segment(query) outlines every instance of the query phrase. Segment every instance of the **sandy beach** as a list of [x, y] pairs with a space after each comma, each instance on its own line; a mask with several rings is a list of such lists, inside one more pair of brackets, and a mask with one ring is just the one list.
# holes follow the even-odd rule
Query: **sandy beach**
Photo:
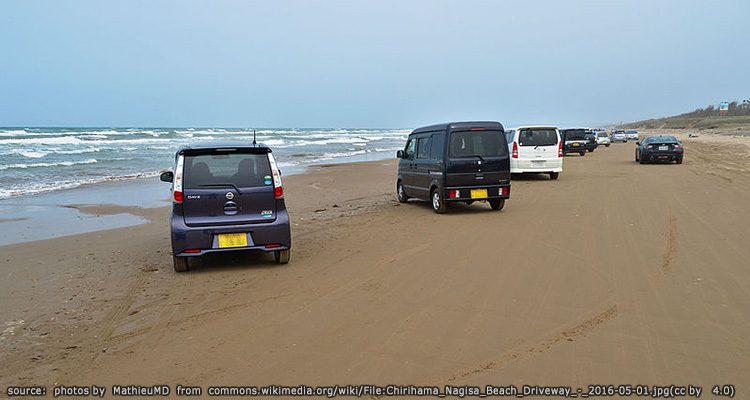
[[[633, 162], [634, 143], [616, 144], [581, 157], [566, 156], [560, 180], [552, 181], [545, 176], [520, 177], [512, 182], [512, 195], [503, 212], [491, 212], [486, 205], [457, 206], [445, 215], [435, 215], [426, 203], [397, 204], [394, 189], [397, 160], [318, 166], [283, 180], [294, 238], [291, 264], [275, 265], [270, 255], [252, 253], [204, 257], [188, 274], [173, 273], [167, 225], [169, 209], [101, 204], [78, 205], [79, 211], [95, 217], [127, 213], [147, 221], [138, 225], [0, 247], [0, 354], [0, 386], [19, 385], [161, 384], [220, 385], [308, 384], [520, 385], [659, 384], [699, 385], [707, 392], [716, 384], [736, 384], [739, 398], [750, 395], [746, 383], [750, 372], [750, 249], [747, 232], [750, 193], [750, 137], [700, 134], [696, 139], [678, 131], [686, 145], [684, 165], [639, 165]], [[0, 229], [12, 219], [2, 217]]]

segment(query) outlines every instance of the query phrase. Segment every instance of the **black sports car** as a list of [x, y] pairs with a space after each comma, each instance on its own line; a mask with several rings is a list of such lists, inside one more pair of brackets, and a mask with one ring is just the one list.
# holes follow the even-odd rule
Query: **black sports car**
[[660, 135], [658, 136], [652, 136], [636, 143], [635, 156], [635, 161], [644, 164], [648, 162], [669, 162], [674, 161], [678, 164], [681, 164], [683, 160], [684, 150], [682, 143], [678, 139], [673, 136], [668, 136]]

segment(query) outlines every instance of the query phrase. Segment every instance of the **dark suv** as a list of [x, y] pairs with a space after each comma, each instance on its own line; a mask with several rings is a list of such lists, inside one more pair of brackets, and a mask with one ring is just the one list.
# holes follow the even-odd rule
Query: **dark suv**
[[587, 147], [590, 146], [590, 137], [586, 133], [585, 129], [564, 129], [559, 131], [563, 140], [563, 151], [564, 155], [571, 153], [577, 153], [581, 156], [585, 156], [587, 151]]
[[174, 171], [161, 172], [160, 180], [172, 183], [173, 203], [171, 223], [171, 238], [175, 271], [182, 272], [189, 269], [188, 258], [214, 252], [245, 250], [258, 250], [273, 252], [277, 263], [285, 264], [290, 260], [291, 239], [289, 219], [285, 206], [280, 172], [270, 150], [266, 145], [241, 142], [208, 142], [180, 148], [175, 156], [176, 166]]
[[501, 210], [510, 194], [510, 165], [508, 147], [502, 125], [497, 122], [455, 122], [418, 128], [410, 134], [404, 150], [399, 150], [396, 156], [400, 159], [396, 186], [398, 199], [402, 204], [412, 197], [431, 201], [433, 210], [437, 213], [444, 213], [449, 202], [462, 202], [487, 201], [493, 210]]

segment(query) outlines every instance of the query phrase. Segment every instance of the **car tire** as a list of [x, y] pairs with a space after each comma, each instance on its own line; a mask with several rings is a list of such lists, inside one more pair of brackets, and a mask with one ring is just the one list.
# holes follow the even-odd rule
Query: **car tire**
[[189, 258], [187, 257], [181, 257], [173, 256], [173, 263], [175, 272], [185, 272], [189, 270]]
[[274, 251], [274, 258], [276, 263], [279, 264], [285, 264], [289, 263], [291, 254], [291, 250], [289, 249], [285, 249], [287, 250], [280, 250]]
[[430, 194], [430, 201], [433, 211], [438, 214], [442, 214], [446, 211], [447, 207], [446, 203], [442, 196], [440, 189], [434, 188]]
[[592, 148], [587, 151], [592, 152], [595, 150], [595, 149], [596, 148]]
[[646, 160], [642, 158], [640, 158], [639, 161], [640, 164], [646, 164]]
[[637, 162], [641, 161], [639, 159], [639, 155], [636, 149], [635, 156], [635, 161]]
[[557, 180], [559, 177], [559, 172], [550, 172], [550, 179], [553, 180]]
[[397, 196], [399, 203], [405, 203], [408, 201], [409, 197], [406, 195], [402, 184], [401, 181], [398, 181], [397, 186]]
[[683, 159], [684, 158], [680, 157], [676, 159], [676, 164], [682, 164], [683, 160]]
[[489, 199], [488, 201], [492, 210], [499, 211], [503, 209], [505, 204], [505, 199]]
[[605, 144], [605, 147], [610, 147], [610, 144]]
[[586, 151], [585, 150], [580, 152], [579, 153], [580, 156], [584, 156], [586, 155]]

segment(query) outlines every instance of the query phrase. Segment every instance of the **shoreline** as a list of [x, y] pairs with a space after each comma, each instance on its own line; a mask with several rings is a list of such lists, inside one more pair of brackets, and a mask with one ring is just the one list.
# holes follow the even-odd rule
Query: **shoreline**
[[[109, 229], [121, 228], [145, 223], [147, 219], [143, 217], [143, 209], [167, 207], [171, 204], [169, 195], [170, 185], [160, 181], [157, 175], [104, 181], [36, 194], [23, 195], [0, 199], [0, 214], [8, 216], [0, 220], [0, 246], [61, 237]], [[390, 159], [387, 152], [374, 152], [368, 154], [342, 157], [323, 163], [304, 165], [297, 168], [284, 168], [283, 180], [331, 165], [379, 162]], [[19, 231], [20, 235], [12, 234]]]

